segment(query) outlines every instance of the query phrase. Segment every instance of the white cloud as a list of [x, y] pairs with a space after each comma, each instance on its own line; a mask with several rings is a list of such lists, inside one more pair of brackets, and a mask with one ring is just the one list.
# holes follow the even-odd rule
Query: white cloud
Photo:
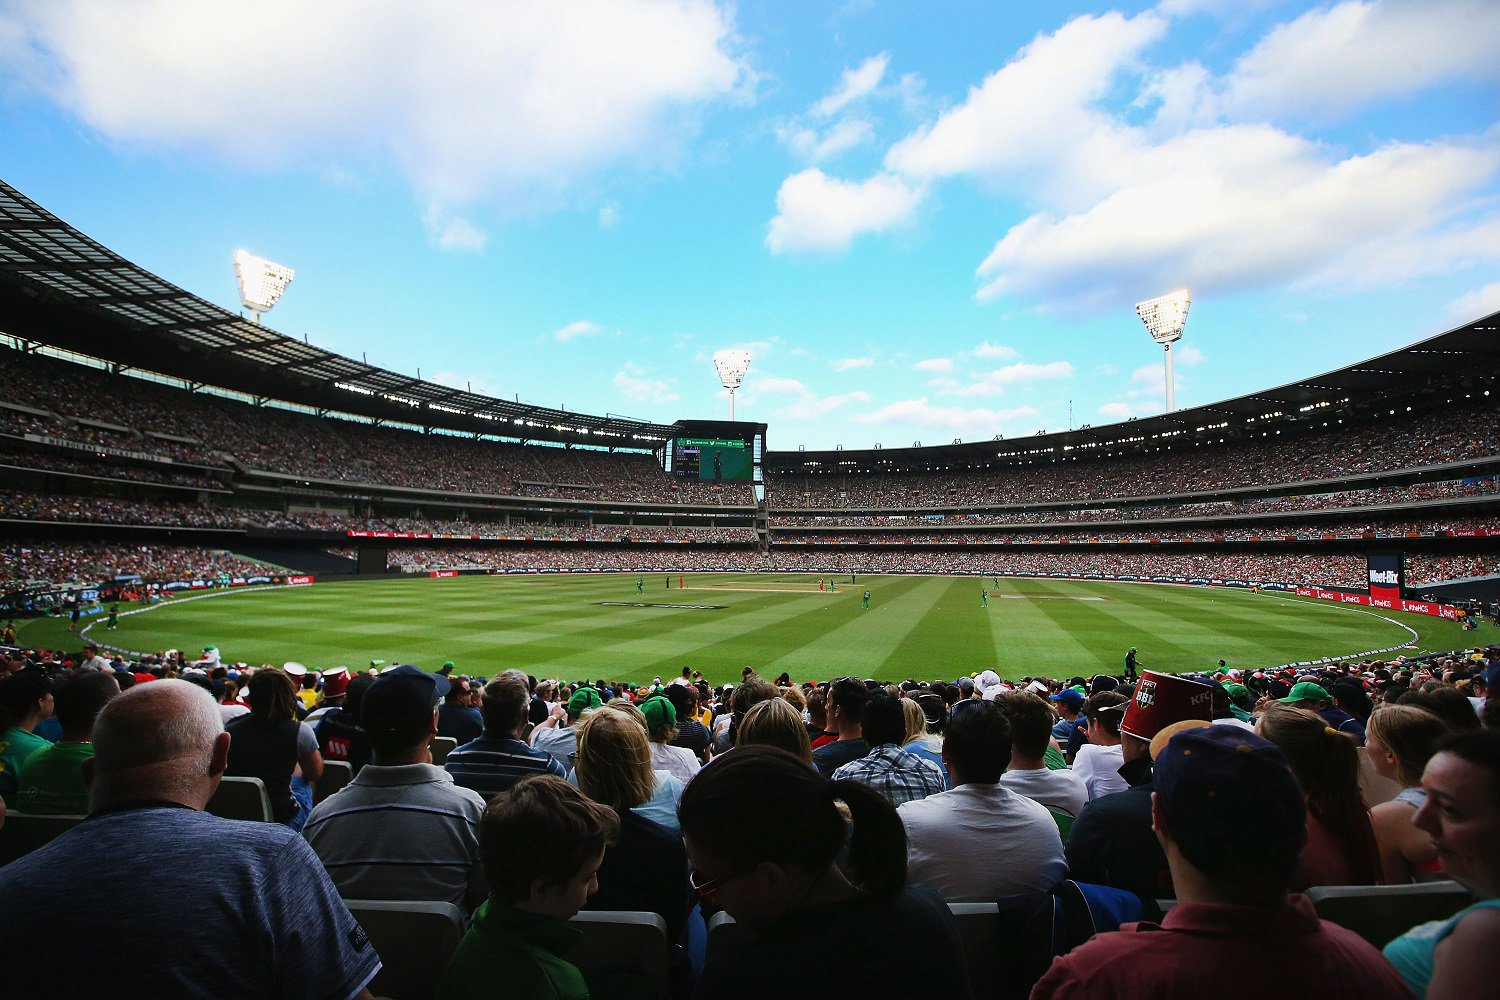
[[950, 379], [934, 380], [943, 394], [969, 398], [983, 396], [998, 395], [1008, 387], [1042, 381], [1071, 377], [1075, 373], [1072, 364], [1063, 360], [1044, 364], [1020, 363], [1004, 366], [984, 374], [966, 384]]
[[778, 137], [796, 156], [813, 163], [824, 162], [874, 139], [874, 126], [870, 121], [859, 118], [849, 118], [839, 122], [825, 132], [801, 125], [791, 125], [778, 129]]
[[1127, 419], [1134, 414], [1130, 405], [1122, 402], [1110, 402], [1099, 406], [1097, 413], [1113, 420], [1122, 421]]
[[[483, 202], [512, 213], [552, 205], [573, 181], [622, 164], [671, 160], [703, 106], [729, 98], [750, 72], [736, 54], [732, 14], [705, 0], [618, 0], [605, 6], [585, 0], [515, 0], [500, 4], [389, 2], [259, 0], [250, 19], [198, 0], [102, 4], [79, 0], [49, 0], [0, 13], [0, 36], [13, 39], [0, 58], [5, 74], [47, 95], [111, 141], [129, 147], [210, 155], [238, 169], [324, 169], [330, 164], [377, 171], [394, 164], [424, 203], [454, 207]], [[457, 224], [439, 230], [438, 239], [469, 248], [474, 237]], [[261, 29], [270, 34], [263, 45], [246, 33]]]
[[623, 368], [614, 374], [613, 383], [622, 398], [631, 403], [646, 403], [663, 405], [675, 402], [679, 399], [671, 380], [655, 378], [654, 373], [633, 362], [626, 362]]
[[1448, 303], [1446, 311], [1451, 318], [1458, 322], [1467, 322], [1500, 311], [1500, 281], [1483, 286]]
[[1173, 348], [1174, 364], [1189, 367], [1196, 367], [1205, 361], [1206, 357], [1199, 348], [1191, 344]]
[[1130, 383], [1134, 385], [1163, 385], [1165, 381], [1165, 371], [1164, 362], [1140, 366], [1133, 371], [1130, 378]]
[[1009, 346], [992, 344], [987, 341], [983, 341], [971, 352], [974, 357], [988, 359], [1007, 360], [1019, 357], [1019, 352]]
[[555, 331], [553, 335], [556, 340], [564, 343], [579, 337], [596, 335], [602, 331], [602, 327], [595, 323], [585, 320], [581, 320], [570, 323]]
[[870, 400], [870, 394], [860, 390], [820, 397], [802, 382], [792, 378], [776, 376], [767, 376], [746, 387], [752, 392], [748, 397], [742, 392], [740, 397], [753, 406], [762, 396], [789, 397], [787, 401], [773, 407], [775, 416], [794, 419], [811, 419], [825, 416], [852, 403], [864, 403]]
[[441, 205], [434, 203], [424, 212], [422, 221], [430, 244], [440, 249], [476, 252], [483, 250], [487, 242], [487, 235], [469, 220], [445, 210]]
[[832, 362], [835, 371], [842, 373], [848, 371], [873, 367], [876, 361], [871, 357], [851, 357], [837, 359]]
[[1370, 2], [1345, 2], [1313, 10], [1270, 31], [1253, 49], [1238, 60], [1226, 83], [1225, 107], [1232, 115], [1303, 115], [1322, 118], [1342, 115], [1387, 98], [1408, 97], [1431, 85], [1457, 80], [1500, 80], [1500, 58], [1496, 58], [1495, 43], [1500, 37], [1500, 7], [1491, 0], [1424, 0], [1420, 3], [1374, 0]]
[[952, 373], [954, 366], [953, 358], [932, 358], [918, 361], [915, 366], [915, 370], [940, 374]]
[[842, 252], [858, 235], [888, 230], [906, 222], [922, 200], [923, 191], [892, 175], [881, 174], [862, 182], [849, 182], [830, 177], [813, 167], [784, 179], [777, 195], [777, 215], [772, 219], [765, 242], [773, 253], [806, 251], [817, 252]]
[[896, 402], [871, 412], [855, 415], [852, 419], [859, 423], [889, 425], [899, 429], [934, 430], [963, 437], [988, 438], [998, 433], [1013, 432], [1016, 421], [1035, 416], [1037, 411], [1029, 406], [997, 410], [977, 408], [934, 406], [924, 397]]
[[834, 90], [815, 104], [811, 112], [819, 117], [830, 118], [852, 103], [868, 95], [878, 87], [889, 64], [889, 53], [883, 53], [867, 59], [858, 67], [843, 72], [839, 83]]
[[620, 208], [614, 203], [610, 202], [603, 205], [598, 209], [597, 221], [600, 228], [607, 229], [615, 228], [620, 219]]

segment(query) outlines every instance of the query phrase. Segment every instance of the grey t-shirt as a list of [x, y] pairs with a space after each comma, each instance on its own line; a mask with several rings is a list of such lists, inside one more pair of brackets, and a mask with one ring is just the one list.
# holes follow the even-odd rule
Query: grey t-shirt
[[129, 929], [129, 945], [101, 949], [95, 939], [82, 935], [51, 936], [46, 955], [7, 963], [5, 992], [15, 996], [210, 996], [221, 998], [311, 997], [348, 1000], [367, 986], [382, 966], [373, 946], [338, 895], [319, 860], [299, 834], [279, 824], [235, 821], [165, 803], [144, 803], [92, 816], [57, 839], [0, 870], [0, 909], [18, 926], [69, 927], [85, 916], [91, 926]]

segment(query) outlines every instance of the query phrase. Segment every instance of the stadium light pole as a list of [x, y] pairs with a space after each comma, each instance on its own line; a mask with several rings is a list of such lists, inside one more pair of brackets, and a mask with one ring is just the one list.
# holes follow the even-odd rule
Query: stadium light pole
[[750, 366], [751, 356], [748, 351], [741, 349], [726, 349], [715, 352], [713, 359], [721, 384], [728, 390], [730, 403], [729, 418], [732, 423], [735, 419], [734, 408], [735, 394]]
[[295, 274], [295, 270], [239, 249], [234, 255], [234, 267], [242, 304], [251, 314], [252, 321], [259, 325], [261, 314], [271, 309], [277, 303]]
[[1166, 412], [1173, 412], [1175, 408], [1172, 344], [1181, 339], [1190, 304], [1190, 295], [1187, 289], [1180, 289], [1165, 295], [1137, 303], [1135, 309], [1154, 341], [1164, 347], [1166, 390]]

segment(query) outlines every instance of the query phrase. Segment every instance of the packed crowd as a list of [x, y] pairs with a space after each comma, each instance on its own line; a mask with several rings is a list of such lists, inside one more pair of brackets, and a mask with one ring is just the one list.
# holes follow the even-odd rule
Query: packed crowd
[[91, 586], [123, 576], [138, 576], [146, 581], [161, 582], [216, 578], [222, 574], [240, 576], [277, 571], [266, 565], [226, 552], [197, 547], [130, 542], [102, 543], [61, 543], [51, 540], [9, 539], [0, 544], [0, 593], [29, 585], [72, 585]]
[[189, 487], [209, 491], [226, 491], [224, 483], [214, 477], [163, 465], [136, 465], [112, 461], [96, 455], [85, 459], [50, 450], [24, 450], [0, 447], [0, 465], [13, 466], [20, 469], [82, 474], [93, 477], [127, 480], [151, 485], [175, 487]]
[[1194, 447], [1187, 445], [1139, 456], [1024, 465], [968, 471], [868, 473], [767, 470], [767, 494], [773, 506], [783, 510], [846, 508], [922, 509], [1012, 504], [1052, 503], [1179, 495], [1196, 491], [1316, 481], [1493, 456], [1500, 447], [1491, 431], [1496, 422], [1495, 400], [1481, 398], [1443, 409], [1256, 440]]
[[[1151, 674], [1130, 648], [1121, 675], [1004, 680], [991, 670], [951, 679], [766, 681], [749, 666], [717, 690], [689, 667], [665, 684], [537, 678], [510, 668], [491, 678], [403, 665], [365, 671], [225, 664], [211, 646], [194, 662], [175, 651], [128, 663], [80, 651], [15, 650], [0, 661], [0, 809], [93, 817], [0, 871], [0, 906], [48, 925], [82, 916], [103, 926], [128, 925], [155, 946], [112, 952], [109, 961], [16, 963], [7, 984], [26, 993], [169, 992], [370, 997], [383, 964], [342, 900], [445, 901], [472, 915], [468, 931], [435, 986], [439, 997], [490, 996], [499, 969], [511, 997], [624, 996], [599, 964], [567, 952], [580, 933], [566, 922], [581, 910], [657, 913], [673, 946], [668, 967], [633, 989], [693, 998], [1030, 995], [1034, 997], [1311, 996], [1331, 983], [1365, 998], [1485, 996], [1500, 966], [1493, 944], [1500, 922], [1500, 702], [1488, 696], [1500, 676], [1500, 647], [1321, 668], [1244, 671], [1220, 663], [1192, 676]], [[1438, 922], [1374, 941], [1317, 915], [1303, 891], [1322, 886], [1412, 885], [1455, 879], [1472, 897], [1453, 901]], [[989, 956], [965, 956], [949, 901], [1000, 900], [1022, 918]], [[226, 821], [203, 811], [224, 775], [261, 779], [275, 822]], [[722, 910], [738, 925], [735, 946], [704, 950], [706, 918]], [[331, 760], [348, 766], [354, 780], [316, 804], [313, 789]], [[142, 842], [172, 842], [178, 864], [132, 863]], [[223, 940], [239, 941], [252, 955], [218, 963]], [[1034, 913], [1049, 932], [1037, 938], [1020, 928]], [[814, 958], [794, 958], [812, 934], [822, 946]], [[440, 735], [457, 744], [440, 759], [429, 749]]]
[[944, 515], [847, 515], [818, 516], [777, 514], [771, 519], [776, 527], [896, 527], [923, 523], [1001, 525], [1099, 522], [1199, 518], [1230, 518], [1249, 514], [1335, 510], [1357, 507], [1389, 507], [1434, 500], [1490, 496], [1500, 493], [1500, 477], [1488, 476], [1468, 479], [1251, 500], [1234, 500], [1043, 511], [1007, 510], [1002, 512]]
[[263, 518], [262, 523], [272, 528], [412, 533], [487, 538], [548, 538], [577, 540], [630, 538], [635, 540], [690, 541], [707, 543], [748, 541], [756, 539], [753, 525], [719, 526], [598, 523], [594, 524], [546, 523], [514, 519], [507, 523], [479, 520], [437, 519], [413, 517], [356, 517], [320, 511], [278, 514]]

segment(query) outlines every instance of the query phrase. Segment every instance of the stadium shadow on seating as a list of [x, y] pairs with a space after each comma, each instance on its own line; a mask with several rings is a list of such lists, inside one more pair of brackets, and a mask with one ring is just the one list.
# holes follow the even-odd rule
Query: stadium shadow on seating
[[444, 902], [345, 900], [351, 912], [369, 937], [384, 966], [368, 987], [373, 995], [394, 1000], [432, 1000], [453, 953], [464, 932], [465, 915], [456, 905]]
[[313, 800], [315, 805], [321, 802], [347, 785], [352, 779], [352, 766], [346, 761], [325, 760], [322, 774], [314, 786]]
[[435, 737], [429, 745], [432, 764], [436, 766], [443, 766], [450, 751], [457, 747], [457, 739], [449, 737]]
[[589, 986], [591, 996], [597, 1000], [614, 1000], [625, 997], [656, 997], [660, 1000], [671, 1000], [671, 950], [665, 921], [659, 914], [642, 911], [580, 911], [569, 923], [583, 933], [582, 939], [561, 957], [578, 967]]
[[46, 844], [84, 819], [84, 815], [40, 815], [9, 811], [0, 830], [0, 865], [7, 864]]
[[1353, 931], [1378, 948], [1420, 923], [1448, 918], [1475, 901], [1474, 897], [1459, 882], [1440, 882], [1390, 886], [1326, 886], [1309, 888], [1306, 894], [1320, 917]]
[[214, 815], [230, 819], [269, 822], [273, 821], [273, 812], [265, 786], [261, 779], [255, 777], [235, 776], [226, 776], [221, 779], [218, 787], [205, 807], [206, 811]]

